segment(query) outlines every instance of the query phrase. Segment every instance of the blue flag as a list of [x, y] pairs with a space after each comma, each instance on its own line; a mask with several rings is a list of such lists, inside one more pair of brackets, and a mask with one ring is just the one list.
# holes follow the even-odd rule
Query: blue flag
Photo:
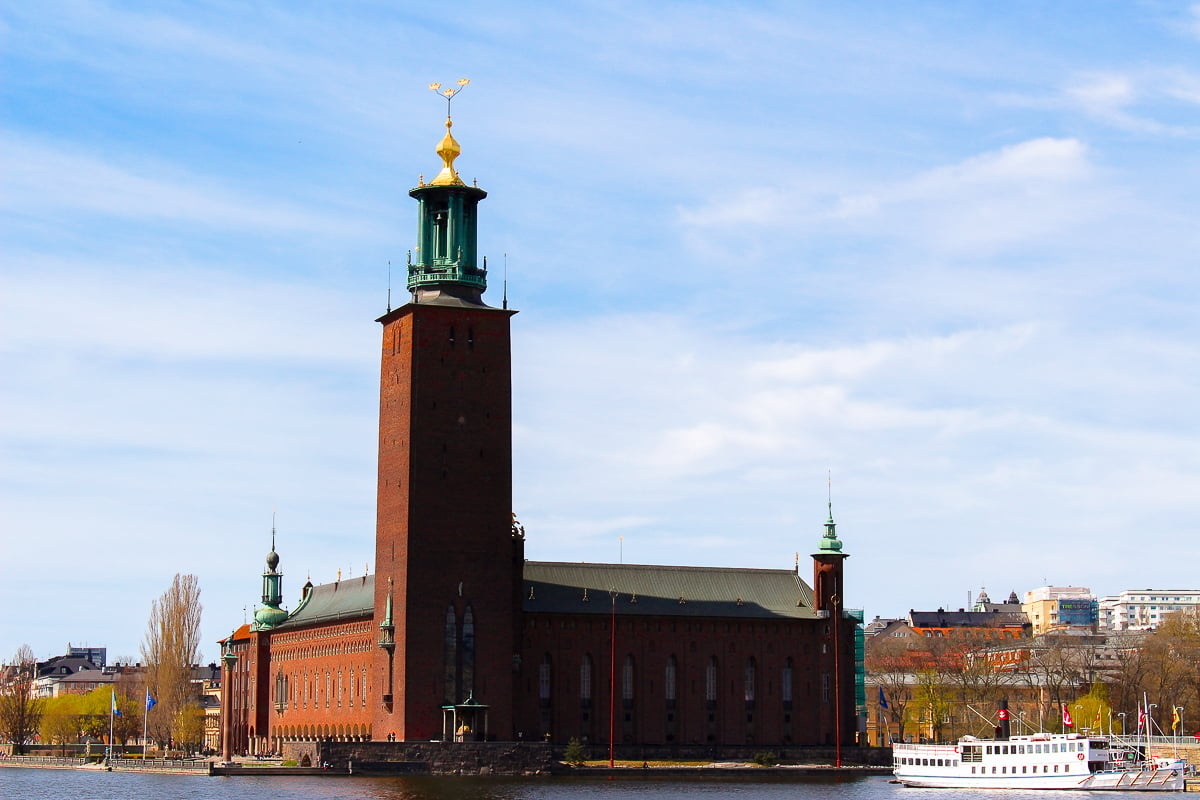
[[878, 694], [879, 706], [884, 709], [887, 709], [889, 706], [883, 691], [882, 687], [879, 687]]
[[110, 695], [111, 701], [111, 713], [116, 716], [123, 716], [121, 711], [117, 708], [115, 691]]
[[150, 694], [148, 690], [147, 690], [145, 707], [147, 712], [155, 706], [157, 702]]

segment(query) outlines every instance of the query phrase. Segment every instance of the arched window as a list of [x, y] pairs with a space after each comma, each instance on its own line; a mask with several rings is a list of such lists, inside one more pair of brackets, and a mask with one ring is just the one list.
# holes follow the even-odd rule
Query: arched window
[[457, 618], [453, 604], [447, 610], [445, 615], [443, 645], [444, 670], [443, 677], [443, 703], [452, 705], [458, 702], [457, 689]]
[[539, 666], [538, 677], [538, 686], [539, 700], [542, 706], [549, 706], [551, 702], [551, 665], [551, 657], [547, 652], [544, 656]]
[[673, 704], [677, 697], [677, 663], [675, 655], [670, 655], [667, 660], [665, 669], [664, 682], [664, 695], [667, 702]]
[[634, 662], [632, 654], [626, 656], [623, 668], [622, 675], [622, 698], [627, 708], [632, 705], [634, 698]]
[[468, 605], [465, 610], [463, 619], [462, 678], [463, 691], [466, 696], [473, 696], [474, 689], [475, 647], [475, 630], [472, 606]]
[[707, 703], [713, 704], [717, 701], [718, 671], [718, 664], [716, 656], [711, 656], [707, 666], [705, 678], [705, 698]]
[[580, 700], [583, 707], [590, 707], [592, 696], [592, 686], [593, 664], [591, 654], [585, 654], [581, 660], [580, 669]]
[[789, 656], [785, 661], [781, 678], [781, 695], [785, 708], [790, 708], [792, 702], [793, 692], [793, 660]]
[[756, 682], [756, 660], [752, 657], [747, 660], [744, 672], [744, 700], [748, 710], [753, 708], [755, 702]]

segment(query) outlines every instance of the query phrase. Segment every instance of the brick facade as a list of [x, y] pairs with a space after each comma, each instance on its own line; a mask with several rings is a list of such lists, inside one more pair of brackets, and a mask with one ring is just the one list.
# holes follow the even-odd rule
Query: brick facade
[[[609, 742], [610, 698], [614, 743], [627, 746], [730, 747], [823, 745], [854, 742], [854, 622], [841, 615], [842, 555], [830, 515], [821, 553], [815, 555], [812, 590], [795, 571], [604, 567], [567, 577], [564, 566], [524, 561], [524, 533], [512, 517], [510, 311], [482, 304], [485, 270], [475, 267], [475, 205], [486, 193], [461, 184], [451, 166], [457, 147], [448, 133], [441, 148], [446, 167], [434, 182], [411, 190], [419, 205], [420, 263], [409, 264], [413, 301], [382, 316], [375, 575], [305, 589], [304, 601], [283, 620], [266, 615], [234, 634], [226, 692], [226, 734], [233, 752], [280, 751], [287, 742], [414, 742], [435, 739], [565, 742], [574, 736], [593, 744]], [[613, 625], [606, 582], [614, 576], [627, 581]], [[265, 577], [276, 580], [272, 551]]]

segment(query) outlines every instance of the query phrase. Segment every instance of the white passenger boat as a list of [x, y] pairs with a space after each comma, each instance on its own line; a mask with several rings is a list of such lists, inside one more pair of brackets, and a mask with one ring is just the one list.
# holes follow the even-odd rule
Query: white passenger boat
[[1150, 791], [1182, 791], [1185, 787], [1186, 761], [1178, 758], [1144, 758], [1141, 749], [1118, 737], [1038, 733], [999, 739], [980, 739], [970, 736], [963, 737], [955, 744], [893, 744], [894, 772], [896, 779], [908, 786], [939, 788], [991, 788]]

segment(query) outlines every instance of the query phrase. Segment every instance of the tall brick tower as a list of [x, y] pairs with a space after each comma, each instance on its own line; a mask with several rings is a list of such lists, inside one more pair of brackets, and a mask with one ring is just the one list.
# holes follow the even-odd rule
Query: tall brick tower
[[512, 522], [510, 317], [514, 312], [485, 305], [486, 263], [477, 267], [477, 206], [487, 192], [463, 183], [453, 165], [460, 152], [447, 116], [445, 136], [436, 148], [444, 163], [436, 178], [409, 191], [418, 203], [417, 255], [409, 259], [407, 284], [412, 301], [378, 319], [383, 327], [380, 404], [375, 601], [376, 641], [373, 740], [429, 740], [449, 733], [468, 738], [512, 738], [513, 679], [523, 544]]

